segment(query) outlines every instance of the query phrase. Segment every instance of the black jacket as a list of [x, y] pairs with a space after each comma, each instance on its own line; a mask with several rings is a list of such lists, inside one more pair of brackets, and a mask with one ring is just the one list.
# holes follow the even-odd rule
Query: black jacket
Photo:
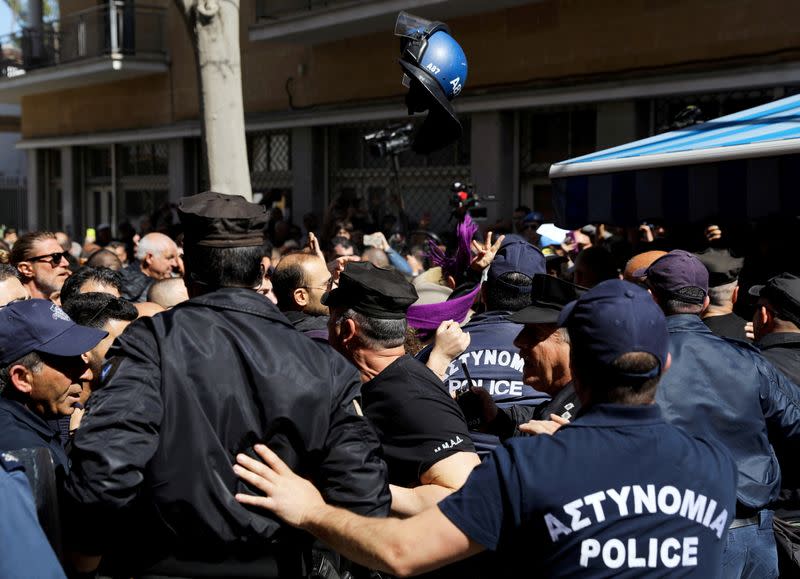
[[155, 280], [142, 272], [139, 261], [130, 264], [119, 272], [122, 277], [122, 282], [121, 297], [134, 303], [139, 303], [147, 301], [147, 295], [150, 287]]
[[[246, 557], [263, 553], [284, 526], [261, 510], [249, 510], [234, 500], [234, 493], [248, 491], [231, 469], [237, 453], [249, 452], [254, 443], [264, 441], [299, 473], [313, 480], [328, 501], [367, 515], [387, 515], [390, 503], [386, 466], [379, 456], [379, 441], [368, 423], [355, 412], [353, 401], [360, 393], [358, 372], [340, 355], [298, 333], [272, 303], [252, 290], [227, 288], [187, 301], [164, 313], [134, 322], [115, 344], [105, 384], [90, 399], [71, 454], [73, 467], [66, 491], [86, 534], [97, 540], [112, 533], [128, 507], [133, 507], [144, 528], [136, 541], [147, 541], [184, 558]], [[148, 554], [139, 543], [136, 552]]]
[[767, 359], [797, 385], [800, 385], [800, 332], [783, 332], [779, 333], [772, 333], [765, 336], [756, 344], [761, 351], [763, 356]]

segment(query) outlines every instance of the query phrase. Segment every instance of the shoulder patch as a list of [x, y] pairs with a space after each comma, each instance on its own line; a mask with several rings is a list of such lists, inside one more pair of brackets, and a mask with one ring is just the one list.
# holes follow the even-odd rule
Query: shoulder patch
[[105, 363], [102, 368], [100, 378], [100, 383], [101, 387], [106, 385], [116, 373], [119, 366], [121, 364], [122, 358], [118, 357], [115, 357]]

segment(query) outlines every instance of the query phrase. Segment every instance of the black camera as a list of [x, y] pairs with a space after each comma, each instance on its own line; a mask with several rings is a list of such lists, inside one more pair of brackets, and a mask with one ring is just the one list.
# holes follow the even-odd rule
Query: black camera
[[473, 185], [468, 182], [454, 181], [451, 186], [451, 190], [450, 205], [455, 208], [465, 208], [470, 209], [477, 205], [478, 205], [479, 199], [475, 193]]
[[410, 149], [412, 141], [411, 135], [414, 129], [413, 123], [407, 123], [405, 124], [393, 125], [372, 133], [365, 135], [364, 140], [368, 145], [370, 152], [374, 155], [381, 158], [390, 155], [397, 155]]

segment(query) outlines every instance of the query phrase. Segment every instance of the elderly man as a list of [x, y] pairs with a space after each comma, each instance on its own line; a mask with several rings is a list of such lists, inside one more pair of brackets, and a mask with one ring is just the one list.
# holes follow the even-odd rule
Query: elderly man
[[263, 446], [255, 448], [266, 465], [242, 454], [237, 457], [236, 473], [267, 496], [236, 495], [240, 502], [269, 509], [291, 524], [310, 531], [333, 548], [363, 565], [404, 576], [435, 568], [489, 549], [502, 555], [502, 566], [491, 576], [598, 577], [649, 575], [721, 579], [721, 554], [735, 505], [735, 464], [716, 441], [694, 438], [666, 422], [653, 402], [659, 379], [669, 366], [668, 339], [664, 317], [644, 289], [620, 280], [609, 280], [596, 286], [563, 310], [558, 323], [568, 329], [573, 345], [571, 357], [576, 389], [585, 409], [580, 417], [551, 436], [516, 439], [496, 448], [459, 491], [422, 513], [404, 520], [366, 519], [327, 505], [309, 482], [293, 474], [276, 453]]
[[154, 280], [170, 278], [176, 276], [179, 268], [178, 259], [178, 247], [172, 239], [161, 233], [154, 233], [146, 234], [139, 242], [136, 251], [136, 257], [138, 261], [121, 270], [123, 278], [123, 298], [136, 303], [147, 301], [147, 291]]
[[277, 299], [278, 307], [298, 330], [315, 339], [327, 340], [328, 307], [322, 304], [322, 297], [328, 288], [331, 275], [324, 260], [316, 254], [303, 252], [285, 255], [275, 268], [271, 278], [273, 290]]
[[70, 272], [67, 254], [59, 244], [54, 233], [37, 231], [22, 235], [15, 244], [10, 255], [10, 263], [19, 270], [21, 280], [33, 298], [52, 299], [60, 291]]
[[728, 249], [709, 248], [696, 254], [709, 273], [709, 286], [708, 291], [709, 305], [700, 318], [716, 335], [743, 340], [747, 340], [745, 329], [746, 321], [734, 312], [734, 306], [738, 296], [738, 277], [744, 262], [744, 258], [735, 258]]
[[68, 472], [69, 463], [58, 432], [52, 426], [61, 417], [71, 415], [80, 397], [83, 381], [92, 380], [92, 372], [86, 353], [93, 348], [106, 336], [106, 332], [77, 325], [59, 307], [48, 300], [32, 299], [11, 304], [0, 310], [0, 380], [3, 386], [0, 402], [0, 450], [40, 447], [48, 448], [58, 471]]
[[301, 576], [303, 563], [311, 554], [306, 537], [287, 534], [279, 521], [239, 506], [232, 497], [244, 488], [230, 469], [236, 453], [247, 449], [256, 441], [268, 441], [284, 450], [293, 466], [314, 477], [331, 501], [366, 515], [387, 514], [390, 504], [385, 463], [379, 458], [379, 441], [354, 404], [361, 385], [356, 372], [340, 355], [298, 333], [274, 305], [254, 290], [260, 284], [265, 207], [236, 196], [208, 192], [182, 199], [178, 209], [185, 233], [185, 261], [190, 299], [161, 314], [132, 323], [114, 343], [104, 384], [89, 399], [86, 413], [72, 443], [72, 468], [63, 503], [79, 528], [69, 534], [75, 551], [94, 555], [111, 550], [124, 559], [117, 565], [123, 575], [204, 576]]
[[7, 264], [0, 264], [0, 308], [12, 303], [30, 299], [30, 294], [27, 289], [22, 284], [19, 279], [19, 271], [14, 267]]
[[[533, 277], [532, 299], [530, 305], [509, 316], [510, 321], [524, 325], [514, 342], [524, 363], [523, 370], [523, 382], [529, 386], [552, 397], [551, 401], [535, 406], [519, 404], [499, 408], [484, 396], [481, 402], [481, 417], [484, 424], [484, 430], [504, 439], [523, 433], [533, 434], [552, 430], [558, 423], [550, 421], [552, 414], [565, 421], [575, 419], [580, 409], [580, 399], [575, 391], [570, 360], [570, 339], [566, 328], [557, 326], [558, 317], [564, 306], [580, 297], [587, 289], [544, 274], [538, 274]], [[536, 424], [545, 420], [550, 424]], [[476, 389], [478, 395], [483, 393]]]
[[778, 497], [780, 489], [780, 468], [770, 443], [770, 437], [800, 441], [800, 397], [795, 386], [781, 374], [753, 348], [742, 342], [731, 342], [713, 334], [700, 318], [708, 303], [708, 271], [695, 255], [681, 250], [674, 250], [652, 263], [644, 273], [652, 295], [667, 317], [673, 367], [662, 381], [657, 398], [667, 420], [691, 433], [712, 435], [728, 448], [736, 461], [739, 472], [736, 517], [732, 524], [723, 559], [724, 577], [778, 577], [776, 544], [772, 530], [773, 513], [767, 506]]
[[436, 502], [462, 485], [478, 460], [462, 413], [439, 378], [422, 363], [405, 354], [404, 344], [407, 330], [406, 311], [418, 298], [414, 288], [399, 272], [377, 268], [369, 262], [350, 262], [340, 275], [338, 286], [325, 296], [323, 302], [330, 308], [329, 343], [357, 367], [363, 383], [361, 390], [364, 414], [377, 430], [389, 471], [389, 480], [392, 485], [392, 511], [402, 514], [412, 514]]

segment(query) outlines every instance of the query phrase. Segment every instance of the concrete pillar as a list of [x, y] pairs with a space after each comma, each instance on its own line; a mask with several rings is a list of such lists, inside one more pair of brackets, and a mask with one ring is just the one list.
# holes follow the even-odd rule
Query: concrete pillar
[[636, 122], [636, 109], [634, 101], [616, 101], [597, 103], [596, 141], [598, 150], [620, 145], [637, 139]]
[[187, 172], [184, 139], [173, 139], [169, 141], [168, 174], [168, 198], [170, 202], [177, 203], [181, 197], [193, 194], [200, 191], [187, 191]]
[[476, 193], [481, 197], [481, 204], [487, 208], [486, 223], [493, 224], [499, 219], [510, 219], [517, 202], [518, 192], [514, 189], [516, 161], [513, 113], [501, 112], [474, 113], [471, 118], [471, 174]]
[[61, 205], [62, 222], [56, 225], [69, 235], [73, 237], [77, 234], [76, 228], [78, 224], [75, 217], [76, 209], [81, 206], [81, 199], [76, 199], [75, 186], [75, 173], [73, 147], [67, 146], [60, 148], [61, 164], [61, 179], [62, 183], [61, 190]]
[[38, 229], [39, 219], [41, 182], [39, 168], [39, 155], [37, 149], [27, 149], [27, 223], [23, 224], [18, 224], [19, 227], [32, 231]]
[[325, 210], [322, 187], [321, 174], [322, 163], [320, 147], [315, 145], [314, 130], [310, 127], [293, 128], [291, 134], [291, 161], [293, 181], [292, 186], [292, 221], [302, 228], [304, 215], [311, 212], [317, 213], [321, 224]]

